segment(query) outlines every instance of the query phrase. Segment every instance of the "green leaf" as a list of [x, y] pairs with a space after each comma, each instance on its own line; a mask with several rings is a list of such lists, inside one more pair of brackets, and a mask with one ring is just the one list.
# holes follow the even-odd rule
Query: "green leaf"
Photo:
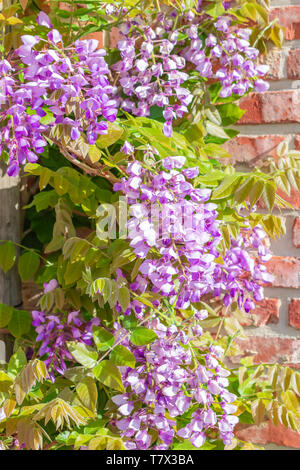
[[26, 281], [32, 278], [37, 271], [40, 265], [40, 259], [36, 252], [30, 251], [21, 255], [18, 261], [18, 270], [22, 281]]
[[249, 177], [251, 178], [246, 178], [246, 179], [238, 188], [235, 192], [235, 201], [239, 203], [240, 203], [244, 202], [247, 198], [253, 186], [254, 182], [255, 181], [253, 177]]
[[300, 416], [300, 402], [296, 394], [291, 390], [287, 390], [281, 393], [281, 399], [285, 406], [290, 410], [299, 418]]
[[0, 370], [0, 394], [9, 392], [14, 382], [11, 376]]
[[251, 202], [251, 207], [254, 205], [261, 196], [262, 192], [264, 188], [264, 182], [261, 180], [257, 180], [251, 189], [249, 194], [250, 204]]
[[59, 196], [61, 196], [67, 193], [68, 191], [69, 184], [67, 180], [60, 174], [55, 172], [53, 180], [54, 182], [54, 188], [56, 192]]
[[14, 355], [10, 358], [8, 365], [7, 372], [15, 376], [18, 374], [18, 373], [27, 363], [26, 355], [25, 354], [21, 348], [20, 347]]
[[10, 241], [8, 241], [0, 245], [0, 266], [4, 272], [5, 273], [10, 269], [11, 269], [15, 262], [16, 258], [16, 252], [14, 244]]
[[79, 262], [72, 263], [68, 263], [64, 274], [64, 278], [66, 285], [68, 285], [72, 284], [81, 278], [84, 265], [83, 262], [79, 261]]
[[130, 341], [134, 344], [138, 346], [148, 344], [154, 341], [157, 337], [156, 333], [150, 329], [149, 329], [145, 327], [137, 327], [133, 332], [130, 338]]
[[10, 330], [11, 334], [17, 338], [18, 338], [28, 333], [30, 330], [32, 322], [32, 318], [29, 312], [28, 312], [24, 310], [20, 310], [14, 309], [13, 312], [11, 319], [8, 324], [8, 329]]
[[262, 192], [261, 196], [264, 203], [269, 211], [272, 211], [274, 205], [276, 192], [276, 184], [270, 181], [266, 183]]
[[296, 372], [293, 373], [291, 380], [291, 386], [294, 391], [300, 396], [300, 374]]
[[83, 405], [94, 413], [98, 396], [97, 387], [94, 381], [91, 377], [87, 376], [84, 380], [77, 385], [76, 390], [77, 394], [79, 397]]
[[97, 365], [93, 368], [93, 372], [97, 380], [98, 380], [102, 383], [108, 387], [124, 392], [124, 386], [123, 388], [121, 373], [117, 367], [112, 361], [108, 360], [103, 360]]
[[119, 291], [119, 287], [116, 281], [112, 280], [111, 279], [110, 285], [111, 283], [111, 290], [110, 295], [108, 299], [109, 304], [111, 308], [115, 307], [116, 303], [117, 303]]
[[124, 286], [119, 289], [118, 297], [118, 301], [120, 304], [123, 311], [124, 311], [129, 307], [130, 301], [130, 295], [129, 291], [127, 287]]
[[13, 311], [14, 310], [13, 307], [8, 306], [8, 305], [0, 303], [0, 328], [3, 328], [7, 326], [12, 317]]
[[26, 209], [30, 208], [34, 206], [36, 207], [37, 212], [39, 212], [49, 207], [53, 207], [57, 204], [58, 200], [58, 196], [54, 190], [49, 190], [51, 191], [43, 191], [34, 196], [33, 202], [22, 208]]
[[111, 280], [108, 278], [104, 278], [99, 278], [94, 281], [90, 287], [91, 295], [95, 295], [96, 293], [100, 293], [104, 295], [106, 292], [106, 295], [109, 291], [110, 284]]
[[133, 368], [135, 367], [135, 358], [131, 351], [122, 345], [116, 345], [118, 346], [114, 347], [111, 353], [110, 358], [117, 366], [127, 366]]
[[256, 22], [257, 18], [256, 5], [253, 3], [245, 3], [240, 9], [238, 13], [247, 18], [249, 18], [255, 22]]
[[223, 126], [227, 126], [231, 125], [235, 123], [243, 116], [246, 111], [240, 108], [238, 105], [230, 103], [225, 103], [227, 104], [222, 104], [217, 106], [217, 108], [221, 117]]
[[71, 341], [73, 342], [68, 342], [67, 345], [69, 351], [76, 360], [78, 362], [84, 366], [88, 368], [92, 368], [96, 365], [98, 357], [98, 353], [90, 347], [82, 343], [79, 343], [75, 341]]
[[23, 22], [23, 21], [16, 17], [11, 17], [6, 20], [9, 25], [13, 25], [22, 24]]
[[217, 18], [225, 13], [225, 9], [221, 1], [217, 2], [215, 2], [212, 6], [208, 7], [205, 11], [205, 13], [214, 18]]
[[224, 225], [222, 227], [221, 225], [221, 230], [223, 237], [224, 240], [227, 248], [229, 249], [231, 245], [230, 233], [229, 230], [228, 226]]
[[113, 346], [115, 339], [112, 333], [111, 333], [104, 328], [100, 327], [95, 327], [94, 325], [93, 330], [93, 338], [97, 348], [100, 351], [105, 351], [109, 349]]
[[108, 126], [108, 133], [104, 135], [102, 135], [97, 139], [96, 144], [99, 148], [104, 148], [108, 147], [118, 141], [122, 135], [124, 131], [121, 127], [114, 123], [109, 123]]
[[205, 109], [205, 113], [207, 117], [210, 121], [218, 126], [220, 126], [222, 122], [221, 119], [220, 115], [218, 111], [215, 106], [211, 106]]
[[65, 239], [64, 240], [64, 236], [60, 235], [56, 235], [45, 248], [45, 253], [50, 253], [59, 250], [63, 247]]
[[155, 106], [151, 106], [150, 111], [150, 118], [154, 120], [156, 120], [160, 122], [164, 122], [163, 114], [163, 110], [161, 107]]
[[234, 190], [237, 186], [239, 181], [240, 181], [240, 176], [235, 174], [231, 175], [226, 176], [218, 188], [216, 188], [211, 197], [213, 199], [221, 199], [229, 196], [233, 194]]
[[46, 112], [46, 115], [44, 116], [40, 119], [40, 123], [44, 125], [47, 125], [54, 122], [55, 121], [55, 117], [54, 117], [52, 112], [46, 109], [43, 110]]
[[50, 180], [53, 173], [50, 169], [47, 168], [43, 168], [41, 174], [40, 173], [39, 187], [41, 191], [47, 186]]
[[89, 150], [89, 156], [92, 163], [94, 163], [100, 160], [102, 154], [100, 149], [95, 145], [90, 145]]
[[205, 125], [207, 132], [211, 135], [224, 139], [228, 139], [228, 135], [225, 132], [222, 127], [210, 121], [206, 121]]
[[265, 405], [263, 400], [261, 399], [257, 399], [259, 400], [255, 400], [251, 405], [251, 408], [252, 414], [255, 424], [259, 426], [262, 422], [264, 418], [265, 412]]
[[272, 40], [276, 47], [281, 48], [284, 42], [284, 29], [280, 26], [276, 24], [272, 28], [269, 39]]
[[211, 144], [206, 144], [203, 148], [203, 150], [208, 156], [216, 158], [230, 158], [231, 156], [226, 150], [219, 145], [218, 144], [210, 143]]

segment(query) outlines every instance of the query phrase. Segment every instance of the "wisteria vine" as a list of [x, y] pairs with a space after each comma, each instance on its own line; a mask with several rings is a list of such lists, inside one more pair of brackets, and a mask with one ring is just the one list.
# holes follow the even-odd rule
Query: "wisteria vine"
[[221, 299], [227, 308], [236, 299], [240, 309], [244, 308], [247, 313], [254, 308], [254, 303], [251, 299], [251, 293], [256, 301], [263, 299], [262, 282], [270, 282], [272, 278], [267, 272], [264, 264], [271, 256], [265, 242], [266, 234], [259, 225], [253, 229], [245, 227], [236, 240], [232, 237], [230, 247], [223, 257], [222, 265], [219, 261], [219, 252], [218, 247], [222, 239], [221, 222], [218, 218], [217, 205], [209, 202], [211, 190], [204, 188], [197, 188], [192, 183], [199, 171], [197, 167], [182, 169], [186, 160], [184, 156], [164, 158], [161, 163], [164, 169], [155, 172], [147, 169], [138, 161], [129, 164], [127, 170], [129, 178], [115, 184], [114, 189], [123, 191], [130, 206], [131, 217], [128, 222], [128, 237], [135, 254], [142, 259], [147, 258], [139, 268], [140, 274], [132, 288], [144, 293], [150, 281], [152, 291], [168, 297], [170, 304], [179, 309], [187, 309], [191, 304], [199, 302], [205, 294]]
[[[262, 78], [268, 70], [268, 66], [255, 63], [260, 51], [250, 46], [249, 37], [252, 30], [237, 28], [230, 16], [221, 17], [212, 25], [205, 14], [195, 15], [192, 10], [179, 15], [175, 10], [173, 15], [163, 13], [159, 14], [153, 27], [139, 17], [125, 23], [121, 30], [122, 38], [117, 45], [122, 59], [112, 67], [119, 73], [119, 80], [124, 96], [121, 107], [136, 116], [149, 116], [151, 108], [155, 105], [163, 109], [162, 113], [165, 120], [163, 131], [166, 136], [172, 137], [172, 122], [187, 113], [194, 97], [192, 87], [193, 80], [217, 79], [221, 84], [220, 97], [229, 97], [234, 94], [240, 96], [251, 90], [262, 92], [267, 90], [269, 85]], [[205, 30], [210, 31], [205, 40], [202, 35]]]
[[[226, 315], [235, 302], [238, 310], [248, 313], [255, 308], [255, 301], [263, 300], [263, 285], [272, 279], [265, 264], [270, 258], [265, 231], [261, 225], [251, 225], [242, 212], [255, 211], [246, 204], [236, 212], [244, 220], [235, 236], [230, 233], [228, 246], [222, 246], [225, 221], [219, 217], [219, 206], [212, 200], [212, 190], [198, 181], [199, 166], [191, 166], [186, 156], [174, 154], [174, 150], [162, 158], [155, 146], [136, 146], [128, 132], [122, 129], [122, 145], [116, 144], [123, 166], [107, 163], [123, 175], [110, 191], [125, 195], [129, 210], [127, 252], [136, 256], [135, 276], [131, 276], [122, 266], [103, 268], [106, 260], [97, 264], [96, 273], [109, 272], [110, 279], [100, 277], [94, 281], [92, 270], [88, 268], [82, 275], [75, 298], [63, 299], [62, 309], [40, 308], [32, 311], [32, 325], [37, 336], [34, 348], [29, 350], [26, 358], [41, 358], [54, 385], [58, 373], [63, 379], [77, 361], [88, 370], [85, 378], [97, 377], [94, 366], [109, 362], [117, 346], [123, 346], [135, 365], [116, 365], [117, 382], [108, 391], [104, 414], [109, 430], [121, 438], [127, 449], [148, 450], [167, 450], [177, 442], [188, 442], [200, 449], [208, 439], [221, 440], [224, 446], [231, 445], [238, 420], [235, 394], [230, 392], [230, 369], [224, 365], [225, 351], [214, 341], [218, 333], [201, 342], [204, 332], [201, 323], [209, 316], [201, 301], [215, 300]], [[195, 9], [159, 11], [150, 21], [142, 14], [126, 18], [122, 25], [113, 60], [95, 39], [78, 39], [72, 44], [64, 44], [62, 36], [43, 11], [37, 16], [37, 24], [47, 32], [44, 36], [26, 34], [21, 37], [22, 44], [9, 58], [0, 60], [0, 151], [6, 158], [8, 176], [17, 176], [25, 163], [35, 163], [50, 143], [61, 147], [67, 142], [75, 166], [82, 147], [97, 149], [98, 138], [109, 134], [113, 122], [128, 115], [148, 118], [157, 113], [165, 137], [171, 138], [176, 124], [189, 115], [195, 96], [195, 86], [217, 81], [220, 85], [218, 98], [241, 97], [250, 91], [263, 92], [269, 87], [263, 79], [269, 67], [258, 63], [258, 49], [250, 45], [250, 29], [237, 27], [235, 18], [228, 13], [214, 20], [201, 10], [201, 0]], [[55, 295], [56, 289], [64, 289], [63, 263], [68, 256], [65, 249], [59, 261], [59, 274], [44, 284], [42, 296]], [[103, 319], [97, 309], [107, 314], [108, 294], [104, 300], [103, 279], [125, 294], [110, 306], [111, 320]], [[137, 344], [131, 337], [131, 321], [134, 329], [142, 327], [152, 332], [151, 340]], [[81, 362], [70, 352], [69, 342], [80, 344], [88, 360]], [[106, 250], [88, 237], [79, 248], [96, 250]], [[106, 15], [120, 15], [124, 11], [111, 4], [106, 6]], [[98, 302], [92, 313], [84, 307], [68, 308], [81, 302], [83, 297], [87, 305]], [[97, 334], [100, 330], [104, 338], [102, 348], [97, 345]], [[109, 156], [109, 142], [98, 154]], [[110, 388], [104, 377], [101, 386]]]

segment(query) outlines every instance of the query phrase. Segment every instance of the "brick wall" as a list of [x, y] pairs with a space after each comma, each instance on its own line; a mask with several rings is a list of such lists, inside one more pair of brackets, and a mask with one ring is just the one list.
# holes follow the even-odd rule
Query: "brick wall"
[[[281, 25], [285, 27], [285, 43], [282, 50], [269, 49], [266, 61], [270, 67], [269, 75], [270, 89], [262, 95], [254, 93], [241, 100], [241, 105], [246, 111], [236, 128], [242, 133], [225, 146], [233, 156], [233, 161], [241, 168], [246, 168], [269, 155], [275, 155], [276, 146], [285, 139], [288, 143], [290, 149], [300, 150], [300, 0], [271, 0], [270, 19], [278, 18]], [[300, 368], [300, 194], [293, 190], [288, 199], [294, 209], [282, 211], [286, 224], [287, 232], [284, 238], [272, 243], [273, 258], [269, 261], [269, 269], [274, 275], [273, 286], [265, 289], [266, 298], [257, 308], [254, 314], [250, 316], [247, 331], [249, 339], [243, 342], [243, 347], [251, 355], [255, 355], [255, 362], [278, 362]], [[259, 427], [253, 426], [249, 428], [241, 426], [238, 434], [240, 438], [261, 444], [273, 443], [272, 448], [277, 448], [274, 444], [288, 448], [300, 449], [300, 436], [282, 427], [276, 427], [269, 423], [265, 423]]]

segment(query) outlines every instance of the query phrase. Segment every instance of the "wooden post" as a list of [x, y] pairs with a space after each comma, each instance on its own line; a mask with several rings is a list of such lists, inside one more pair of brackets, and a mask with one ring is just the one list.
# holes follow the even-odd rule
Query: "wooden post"
[[[0, 240], [9, 240], [20, 243], [20, 183], [19, 178], [14, 178], [10, 177], [5, 174], [5, 166], [2, 161], [0, 165]], [[21, 292], [21, 285], [16, 265], [4, 275], [1, 269], [0, 276], [0, 302], [15, 307], [20, 306], [22, 301]], [[12, 342], [8, 334], [2, 331], [0, 334], [0, 360], [7, 360], [12, 351]], [[16, 247], [17, 254], [20, 250]]]
[[[10, 240], [20, 244], [21, 223], [20, 212], [20, 179], [7, 176], [4, 163], [0, 161], [0, 240]], [[15, 307], [20, 306], [22, 302], [20, 277], [19, 279], [16, 263], [15, 266], [5, 274], [0, 269], [0, 302]], [[0, 361], [6, 360], [7, 361], [12, 352], [13, 343], [9, 333], [0, 329]], [[14, 3], [14, 0], [0, 0], [0, 11], [4, 8], [8, 7]], [[17, 255], [20, 250], [16, 247]]]

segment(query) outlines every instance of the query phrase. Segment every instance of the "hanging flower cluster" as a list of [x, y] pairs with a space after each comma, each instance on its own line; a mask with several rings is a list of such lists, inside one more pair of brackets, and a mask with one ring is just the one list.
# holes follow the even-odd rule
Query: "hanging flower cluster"
[[245, 228], [235, 240], [232, 236], [231, 245], [223, 257], [223, 263], [218, 262], [220, 254], [218, 247], [223, 237], [216, 204], [208, 202], [212, 191], [206, 188], [200, 189], [193, 186], [192, 181], [198, 174], [198, 167], [179, 170], [185, 165], [185, 156], [163, 158], [161, 171], [151, 171], [146, 169], [140, 161], [134, 161], [127, 166], [128, 179], [123, 178], [121, 183], [116, 183], [113, 189], [123, 191], [126, 195], [131, 217], [127, 224], [130, 244], [137, 256], [142, 259], [147, 258], [141, 265], [139, 269], [140, 274], [131, 288], [144, 292], [150, 280], [152, 291], [167, 297], [171, 305], [179, 309], [187, 309], [191, 303], [199, 302], [202, 296], [207, 294], [222, 299], [226, 307], [236, 299], [239, 307], [248, 312], [255, 307], [251, 298], [253, 294], [255, 300], [262, 300], [263, 293], [262, 283], [271, 281], [271, 277], [267, 272], [264, 264], [271, 256], [264, 242], [266, 235], [261, 227]]
[[114, 122], [117, 114], [117, 104], [113, 97], [114, 89], [109, 83], [109, 70], [104, 58], [106, 52], [98, 47], [98, 40], [76, 40], [73, 47], [64, 47], [61, 35], [52, 25], [46, 14], [40, 13], [37, 19], [38, 24], [50, 29], [47, 42], [38, 36], [26, 35], [21, 37], [23, 44], [14, 52], [18, 57], [18, 64], [15, 66], [6, 60], [0, 61], [0, 122], [4, 124], [0, 130], [0, 152], [5, 149], [9, 158], [7, 173], [11, 176], [17, 176], [20, 166], [28, 162], [32, 163], [37, 161], [37, 155], [42, 153], [47, 143], [44, 136], [50, 133], [51, 128], [59, 124], [64, 125], [71, 140], [82, 138], [93, 145], [99, 135], [107, 133], [108, 122]]
[[[203, 333], [197, 322], [197, 318], [193, 318], [191, 322], [188, 334], [183, 331], [183, 327], [178, 328], [174, 325], [166, 327], [157, 319], [152, 320], [149, 325], [159, 338], [149, 345], [135, 348], [131, 346], [137, 364], [134, 369], [123, 367], [123, 383], [126, 388], [126, 393], [113, 396], [112, 401], [117, 407], [114, 413], [118, 412], [118, 417], [113, 419], [111, 423], [119, 429], [128, 449], [146, 450], [150, 448], [161, 450], [169, 449], [176, 437], [187, 439], [196, 447], [201, 447], [205, 442], [207, 433], [214, 432], [215, 438], [220, 437], [226, 445], [232, 441], [234, 425], [238, 422], [238, 417], [233, 415], [237, 408], [232, 403], [236, 397], [227, 390], [228, 382], [227, 376], [231, 374], [218, 363], [224, 353], [220, 347], [211, 346], [209, 353], [196, 354], [191, 343]], [[184, 426], [177, 430], [176, 418], [184, 416]], [[202, 319], [207, 316], [207, 312], [201, 310], [200, 315]], [[130, 347], [130, 343], [128, 339], [125, 346]]]
[[261, 301], [264, 297], [262, 284], [271, 283], [274, 277], [268, 272], [264, 263], [271, 259], [272, 255], [266, 245], [266, 241], [267, 235], [260, 225], [253, 228], [245, 227], [240, 235], [237, 239], [231, 238], [231, 247], [226, 252], [224, 256], [224, 264], [220, 270], [220, 266], [215, 267], [214, 275], [216, 280], [216, 286], [213, 295], [218, 296], [227, 289], [223, 297], [224, 306], [228, 306], [236, 299], [240, 309], [243, 307], [246, 313], [255, 308], [254, 302], [248, 296], [246, 299], [246, 291], [256, 301]]
[[258, 92], [264, 92], [269, 88], [269, 84], [261, 79], [267, 72], [269, 67], [266, 65], [257, 64], [256, 60], [259, 54], [258, 49], [250, 46], [249, 38], [252, 30], [238, 28], [231, 26], [233, 18], [229, 17], [221, 17], [214, 23], [215, 32], [208, 35], [204, 42], [199, 39], [199, 25], [194, 24], [188, 29], [187, 34], [190, 40], [189, 46], [183, 49], [182, 53], [186, 60], [194, 64], [201, 77], [216, 78], [220, 81], [222, 88], [219, 94], [220, 97], [228, 97], [234, 94], [242, 96], [250, 90], [254, 90]]
[[[41, 342], [38, 352], [39, 357], [47, 356], [44, 362], [47, 367], [50, 376], [53, 382], [55, 381], [55, 372], [63, 375], [67, 368], [66, 361], [75, 361], [68, 349], [66, 344], [70, 341], [77, 341], [85, 344], [89, 346], [92, 344], [92, 327], [100, 324], [99, 318], [93, 318], [90, 322], [85, 322], [81, 317], [79, 311], [73, 311], [68, 313], [66, 318], [61, 314], [49, 314], [47, 315], [43, 312], [33, 310], [32, 315], [33, 320], [32, 324], [35, 328], [37, 335], [36, 342]], [[54, 279], [44, 286], [44, 293], [53, 291], [58, 285], [57, 281]]]
[[[188, 106], [191, 102], [193, 97], [189, 90], [181, 86], [189, 77], [187, 73], [183, 71], [186, 65], [186, 60], [174, 51], [177, 41], [176, 33], [172, 34], [170, 39], [163, 39], [164, 30], [157, 34], [151, 27], [139, 23], [137, 18], [123, 25], [122, 31], [123, 37], [117, 45], [121, 55], [121, 60], [111, 67], [119, 73], [119, 82], [126, 97], [120, 105], [123, 109], [137, 116], [149, 116], [151, 106], [157, 106], [163, 109], [163, 115], [166, 122], [163, 129], [165, 135], [169, 137], [172, 135], [172, 119], [181, 116], [188, 111]], [[144, 41], [137, 47], [140, 36], [140, 28], [142, 29]], [[139, 53], [135, 50], [139, 47]]]
[[262, 92], [268, 89], [268, 83], [261, 79], [268, 70], [268, 66], [255, 64], [259, 51], [250, 45], [249, 38], [251, 31], [233, 26], [233, 18], [229, 16], [219, 17], [215, 23], [208, 23], [208, 15], [186, 11], [179, 16], [175, 10], [170, 13], [160, 13], [154, 26], [150, 27], [140, 15], [127, 22], [121, 28], [122, 39], [117, 44], [122, 59], [111, 67], [119, 73], [119, 81], [124, 97], [120, 107], [136, 116], [150, 116], [151, 106], [157, 106], [163, 109], [164, 124], [163, 131], [166, 136], [172, 137], [172, 121], [183, 116], [188, 110], [188, 106], [193, 99], [192, 86], [189, 86], [189, 80], [195, 77], [195, 69], [200, 77], [217, 79], [221, 84], [220, 97], [228, 97], [234, 94], [242, 96], [251, 89]]
[[10, 62], [4, 59], [0, 63], [0, 99], [1, 105], [0, 120], [2, 124], [0, 136], [0, 150], [8, 152], [8, 175], [17, 176], [21, 164], [36, 162], [47, 144], [46, 137], [54, 126], [63, 125], [65, 135], [73, 141], [80, 139], [94, 145], [98, 136], [107, 133], [108, 123], [116, 119], [118, 106], [136, 116], [149, 116], [153, 106], [161, 107], [164, 121], [163, 131], [166, 136], [172, 137], [172, 121], [188, 113], [189, 105], [193, 99], [192, 87], [188, 82], [195, 77], [216, 78], [221, 84], [220, 97], [227, 97], [233, 94], [242, 96], [251, 89], [261, 92], [266, 90], [268, 86], [262, 79], [268, 66], [255, 64], [259, 50], [250, 46], [249, 39], [250, 30], [233, 27], [231, 16], [220, 17], [211, 27], [209, 35], [203, 40], [203, 25], [207, 20], [206, 15], [195, 15], [191, 10], [178, 16], [175, 11], [170, 13], [160, 13], [157, 18], [157, 24], [150, 28], [139, 15], [126, 23], [121, 28], [122, 39], [117, 43], [122, 59], [110, 68], [118, 74], [119, 90], [111, 84], [111, 73], [104, 58], [106, 51], [98, 48], [98, 40], [77, 40], [73, 46], [64, 47], [60, 33], [54, 29], [47, 15], [41, 12], [37, 18], [38, 24], [49, 29], [46, 41], [36, 35], [22, 35], [23, 45], [16, 50], [14, 57]]

